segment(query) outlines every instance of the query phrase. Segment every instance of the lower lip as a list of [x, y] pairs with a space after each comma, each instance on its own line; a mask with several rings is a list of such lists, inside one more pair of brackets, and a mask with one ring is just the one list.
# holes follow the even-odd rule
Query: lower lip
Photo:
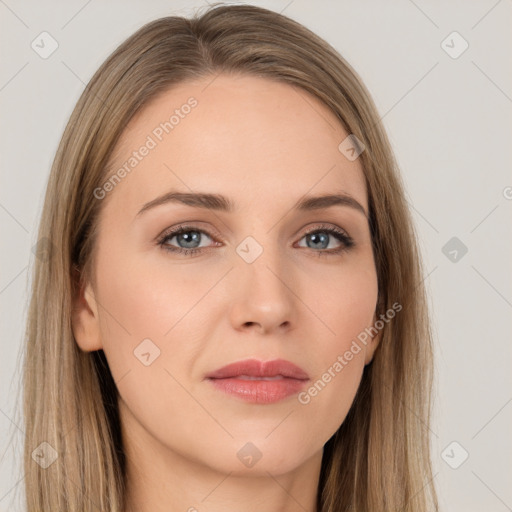
[[306, 381], [290, 378], [285, 378], [273, 380], [247, 380], [234, 377], [232, 378], [215, 379], [211, 378], [207, 379], [218, 389], [228, 394], [234, 395], [248, 402], [264, 404], [275, 403], [299, 392], [303, 389]]

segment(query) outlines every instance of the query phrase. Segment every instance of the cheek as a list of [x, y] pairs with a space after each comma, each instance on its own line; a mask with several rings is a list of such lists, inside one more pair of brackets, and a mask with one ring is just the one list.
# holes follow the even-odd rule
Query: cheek
[[[212, 339], [211, 320], [217, 318], [221, 311], [213, 287], [225, 271], [221, 269], [198, 272], [195, 265], [173, 265], [164, 256], [151, 261], [136, 256], [116, 258], [122, 251], [106, 250], [98, 264], [99, 299], [104, 307], [100, 307], [101, 332], [104, 352], [121, 397], [134, 412], [140, 421], [154, 426], [162, 422], [168, 429], [179, 428], [175, 422], [184, 421], [171, 411], [181, 410], [187, 415], [194, 404], [185, 388], [190, 389], [189, 383], [198, 376], [197, 360], [209, 346], [208, 341]], [[202, 411], [198, 409], [198, 424]]]
[[[120, 255], [127, 252], [116, 249], [114, 246], [106, 247], [99, 257], [97, 267], [98, 295], [100, 327], [103, 347], [115, 382], [131, 372], [131, 379], [138, 372], [146, 368], [146, 364], [158, 360], [164, 351], [163, 336], [172, 328], [182, 310], [183, 300], [183, 290], [174, 283], [163, 280], [152, 267], [144, 267], [133, 257]], [[147, 379], [141, 374], [140, 381], [142, 390]]]
[[101, 270], [98, 275], [100, 301], [104, 307], [100, 307], [101, 327], [105, 337], [104, 344], [120, 349], [131, 347], [132, 351], [138, 343], [147, 338], [160, 342], [173, 336], [173, 331], [180, 327], [182, 321], [198, 302], [201, 297], [210, 286], [214, 276], [206, 280], [198, 279], [195, 273], [185, 271], [176, 265], [172, 271], [167, 267], [145, 263], [143, 258], [124, 258], [120, 260], [106, 255], [98, 266]]
[[323, 334], [316, 337], [315, 352], [311, 355], [317, 362], [317, 371], [309, 386], [298, 397], [299, 402], [311, 416], [325, 418], [324, 426], [330, 437], [339, 427], [349, 410], [359, 386], [364, 368], [366, 347], [371, 338], [365, 330], [373, 324], [378, 291], [377, 278], [372, 264], [368, 263], [360, 266], [356, 265], [331, 273], [329, 284], [323, 288], [323, 293], [316, 292], [316, 311], [326, 326], [318, 324], [318, 332]]
[[[304, 296], [309, 298], [307, 302], [313, 313], [323, 322], [315, 322], [322, 340], [322, 353], [332, 359], [333, 355], [346, 350], [350, 347], [351, 341], [367, 328], [372, 325], [378, 296], [378, 288], [377, 277], [372, 258], [366, 253], [360, 257], [354, 257], [344, 263], [319, 270], [316, 274], [310, 274], [304, 285], [306, 291]], [[323, 356], [323, 364], [328, 362]]]
[[116, 258], [116, 252], [106, 250], [98, 264], [98, 273], [101, 332], [104, 351], [113, 377], [123, 402], [137, 420], [149, 431], [159, 432], [157, 438], [166, 439], [169, 435], [178, 436], [186, 416], [188, 436], [201, 437], [205, 432], [201, 430], [203, 409], [194, 409], [195, 402], [186, 391], [195, 360], [201, 349], [199, 333], [206, 309], [212, 307], [212, 301], [198, 301], [213, 285], [218, 278], [216, 273], [202, 279], [188, 267], [186, 273], [178, 264], [170, 271], [170, 265], [149, 264], [142, 258]]

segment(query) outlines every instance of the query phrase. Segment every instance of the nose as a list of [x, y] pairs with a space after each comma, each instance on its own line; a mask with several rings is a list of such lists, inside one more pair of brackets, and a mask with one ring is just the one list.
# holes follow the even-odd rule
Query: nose
[[232, 300], [231, 313], [231, 321], [234, 328], [238, 330], [255, 330], [261, 334], [292, 329], [296, 323], [297, 305], [297, 279], [293, 279], [291, 268], [284, 270], [283, 261], [277, 250], [272, 252], [266, 248], [260, 257], [254, 262], [249, 264], [244, 261], [238, 261], [232, 277], [236, 282], [236, 293]]

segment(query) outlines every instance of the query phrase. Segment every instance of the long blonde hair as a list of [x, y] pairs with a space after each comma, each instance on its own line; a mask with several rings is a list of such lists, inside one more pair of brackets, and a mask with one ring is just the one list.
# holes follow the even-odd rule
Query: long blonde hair
[[[318, 491], [318, 512], [367, 511], [427, 512], [438, 509], [429, 453], [429, 426], [432, 378], [432, 337], [416, 237], [394, 156], [373, 101], [356, 72], [329, 44], [301, 25], [280, 14], [253, 5], [216, 5], [190, 19], [172, 16], [151, 21], [122, 43], [99, 68], [82, 94], [70, 118], [57, 151], [48, 182], [38, 236], [45, 246], [45, 256], [35, 259], [31, 299], [27, 321], [23, 383], [25, 493], [28, 512], [62, 512], [123, 511], [125, 494], [124, 459], [117, 406], [117, 391], [102, 351], [86, 353], [79, 349], [73, 335], [71, 321], [73, 299], [79, 280], [93, 278], [93, 253], [101, 201], [95, 200], [93, 190], [104, 183], [112, 150], [130, 119], [156, 95], [183, 81], [224, 73], [243, 73], [291, 84], [319, 98], [337, 117], [345, 130], [363, 142], [366, 148], [360, 156], [367, 184], [370, 224], [379, 288], [378, 314], [384, 313], [397, 301], [404, 308], [385, 326], [372, 363], [366, 366], [354, 403], [338, 432], [325, 444]], [[58, 456], [47, 469], [36, 463], [32, 452], [43, 443], [44, 457]]]

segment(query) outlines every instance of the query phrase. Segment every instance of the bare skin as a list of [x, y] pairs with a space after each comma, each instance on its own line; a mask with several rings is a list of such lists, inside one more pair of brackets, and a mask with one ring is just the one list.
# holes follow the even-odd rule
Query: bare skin
[[[380, 336], [373, 337], [306, 405], [295, 394], [272, 404], [254, 404], [217, 390], [204, 375], [229, 363], [250, 358], [266, 361], [281, 358], [300, 366], [310, 377], [306, 391], [348, 350], [356, 336], [374, 323], [378, 289], [368, 221], [362, 210], [343, 204], [309, 211], [294, 210], [295, 203], [305, 197], [337, 193], [355, 198], [367, 214], [368, 204], [363, 172], [359, 159], [350, 162], [337, 148], [348, 135], [328, 108], [298, 88], [256, 77], [220, 75], [192, 83], [183, 83], [153, 100], [129, 124], [115, 150], [111, 173], [120, 168], [151, 134], [156, 144], [103, 200], [100, 222], [95, 265], [97, 282], [88, 282], [77, 299], [73, 320], [74, 335], [82, 351], [104, 350], [120, 395], [119, 405], [127, 462], [127, 512], [232, 511], [294, 512], [300, 510], [315, 511], [323, 446], [341, 425], [353, 401], [365, 365], [371, 361]], [[136, 215], [146, 203], [170, 191], [222, 194], [236, 205], [232, 212], [201, 208], [170, 201]], [[182, 223], [192, 225], [200, 252], [188, 255], [165, 251], [156, 238]], [[192, 96], [198, 104], [158, 141], [153, 131]], [[248, 443], [252, 454], [262, 456], [251, 468], [236, 455]], [[334, 254], [346, 244], [324, 228], [336, 228], [351, 237], [354, 245]], [[190, 247], [183, 237], [169, 236], [164, 245], [177, 249]], [[311, 227], [324, 235], [324, 246], [305, 232]], [[260, 247], [264, 251], [250, 264], [241, 255], [254, 253]], [[142, 358], [133, 354], [146, 338]], [[251, 244], [239, 247], [248, 236]]]

